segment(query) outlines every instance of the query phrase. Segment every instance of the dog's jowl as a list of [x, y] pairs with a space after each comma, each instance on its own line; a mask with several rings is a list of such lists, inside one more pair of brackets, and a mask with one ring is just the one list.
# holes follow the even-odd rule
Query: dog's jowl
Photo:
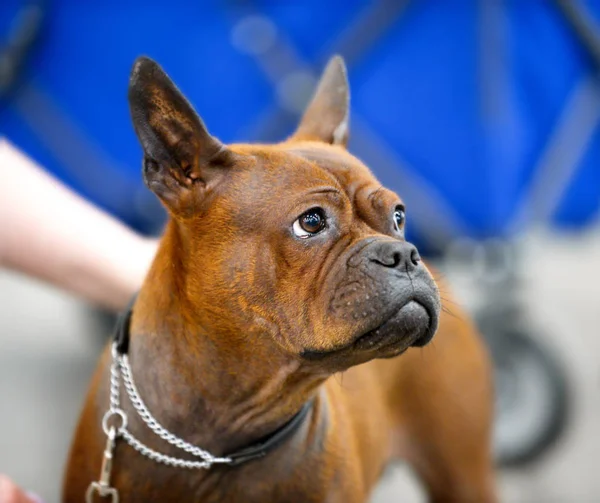
[[492, 401], [490, 369], [484, 348], [465, 314], [448, 317], [441, 309], [438, 287], [415, 247], [404, 239], [405, 220], [411, 217], [400, 196], [382, 186], [369, 169], [345, 149], [350, 130], [348, 85], [342, 59], [332, 58], [296, 131], [290, 138], [276, 145], [223, 144], [213, 136], [182, 94], [155, 61], [142, 57], [134, 64], [129, 87], [130, 114], [143, 151], [143, 176], [148, 187], [160, 198], [170, 215], [157, 256], [136, 299], [120, 323], [116, 342], [109, 344], [97, 367], [74, 439], [64, 484], [64, 502], [98, 501], [119, 497], [120, 502], [366, 502], [387, 463], [399, 457], [410, 462], [432, 501], [495, 502], [490, 440]]

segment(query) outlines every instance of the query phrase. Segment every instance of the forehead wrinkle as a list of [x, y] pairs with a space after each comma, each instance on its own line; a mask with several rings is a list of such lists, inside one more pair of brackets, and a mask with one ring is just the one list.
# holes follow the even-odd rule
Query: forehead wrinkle
[[297, 155], [316, 163], [323, 169], [335, 177], [337, 181], [341, 184], [345, 193], [353, 204], [353, 206], [360, 206], [366, 190], [369, 191], [376, 187], [381, 187], [381, 185], [368, 168], [357, 159], [345, 150], [324, 146], [324, 147], [309, 145], [300, 145], [298, 146], [291, 146], [290, 151]]
[[341, 193], [345, 193], [343, 185], [337, 177], [328, 169], [316, 161], [297, 154], [296, 152], [288, 151], [277, 151], [275, 156], [267, 155], [266, 160], [271, 163], [276, 159], [280, 158], [282, 162], [284, 171], [291, 176], [309, 174], [310, 178], [303, 178], [300, 182], [304, 185], [308, 182], [314, 185], [310, 188], [321, 188], [328, 184]]
[[[280, 174], [282, 173], [292, 175], [297, 174], [301, 174], [312, 168], [324, 176], [319, 180], [322, 182], [327, 182], [337, 189], [342, 189], [339, 180], [330, 171], [314, 160], [305, 157], [287, 149], [283, 149], [278, 145], [274, 145], [236, 144], [229, 147], [234, 151], [243, 155], [252, 157], [260, 163], [265, 171], [270, 174]], [[308, 180], [304, 179], [303, 184]]]
[[[329, 183], [347, 197], [353, 210], [360, 219], [364, 217], [363, 213], [369, 206], [372, 210], [381, 211], [402, 201], [396, 193], [382, 185], [367, 167], [360, 160], [343, 148], [313, 142], [291, 142], [273, 146], [269, 145], [240, 144], [232, 146], [234, 150], [251, 157], [262, 165], [271, 176], [286, 172], [292, 182], [294, 174], [299, 175], [308, 171], [311, 176], [310, 180], [304, 179], [300, 180], [300, 184], [306, 187], [307, 182], [324, 182]], [[308, 190], [318, 188], [313, 184]], [[322, 176], [315, 177], [317, 173]]]
[[376, 189], [372, 191], [368, 194], [367, 199], [373, 207], [378, 201], [387, 202], [398, 202], [403, 205], [403, 200], [396, 193], [380, 184]]
[[[231, 197], [220, 200], [226, 211], [232, 214], [251, 211], [260, 214], [262, 218], [273, 213], [274, 220], [297, 209], [309, 198], [320, 200], [314, 198], [326, 198], [330, 205], [341, 208], [349, 203], [346, 192], [335, 177], [321, 166], [315, 163], [284, 151], [263, 146], [254, 149], [249, 145], [234, 145], [235, 152], [242, 155], [240, 165], [232, 168], [230, 183], [224, 185], [223, 190], [228, 192]], [[271, 190], [275, 186], [285, 187], [289, 193], [289, 197], [281, 197], [277, 190]], [[271, 211], [275, 204], [277, 208], [276, 213]]]
[[368, 168], [361, 161], [345, 150], [334, 147], [309, 144], [290, 145], [290, 151], [306, 159], [313, 161], [336, 177], [352, 204], [352, 210], [356, 217], [370, 227], [379, 225], [377, 221], [384, 218], [394, 205], [402, 202], [397, 194], [381, 184]]
[[348, 194], [353, 189], [348, 182], [355, 181], [358, 174], [361, 179], [361, 186], [363, 181], [368, 181], [375, 184], [379, 184], [370, 170], [358, 159], [344, 149], [337, 147], [309, 143], [297, 145], [291, 144], [288, 149], [288, 151], [305, 159], [315, 163], [323, 169], [332, 174], [344, 188]]

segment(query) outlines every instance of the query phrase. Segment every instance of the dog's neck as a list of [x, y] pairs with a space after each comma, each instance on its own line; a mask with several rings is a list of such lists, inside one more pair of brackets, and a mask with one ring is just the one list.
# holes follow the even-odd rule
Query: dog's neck
[[166, 428], [185, 439], [218, 455], [228, 454], [268, 435], [287, 422], [313, 396], [326, 377], [306, 370], [296, 358], [285, 354], [267, 337], [253, 337], [249, 340], [241, 341], [249, 334], [214, 335], [199, 324], [194, 308], [178, 283], [175, 266], [181, 265], [181, 248], [185, 248], [174, 224], [169, 224], [155, 261], [137, 299], [131, 325], [130, 359], [135, 379], [148, 408]]

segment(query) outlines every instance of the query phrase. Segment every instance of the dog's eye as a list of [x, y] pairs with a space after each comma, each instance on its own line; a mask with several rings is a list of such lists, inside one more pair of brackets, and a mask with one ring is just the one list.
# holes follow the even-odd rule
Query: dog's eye
[[318, 233], [324, 229], [326, 225], [326, 218], [323, 209], [319, 208], [313, 208], [300, 216], [293, 224], [293, 231], [296, 236], [300, 238], [308, 238]]
[[395, 228], [398, 232], [401, 229], [406, 217], [404, 208], [401, 206], [397, 206], [394, 211], [393, 217], [394, 221]]

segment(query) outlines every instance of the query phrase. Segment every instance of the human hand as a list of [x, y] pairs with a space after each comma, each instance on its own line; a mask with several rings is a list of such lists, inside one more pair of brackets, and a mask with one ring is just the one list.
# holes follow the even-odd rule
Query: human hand
[[21, 489], [6, 476], [0, 473], [0, 503], [42, 503], [41, 499], [35, 495], [26, 492]]
[[141, 285], [157, 250], [158, 241], [141, 236], [107, 213], [87, 201], [47, 172], [32, 159], [0, 135], [0, 257], [0, 266], [24, 273], [75, 293], [93, 303], [114, 310], [122, 310]]

